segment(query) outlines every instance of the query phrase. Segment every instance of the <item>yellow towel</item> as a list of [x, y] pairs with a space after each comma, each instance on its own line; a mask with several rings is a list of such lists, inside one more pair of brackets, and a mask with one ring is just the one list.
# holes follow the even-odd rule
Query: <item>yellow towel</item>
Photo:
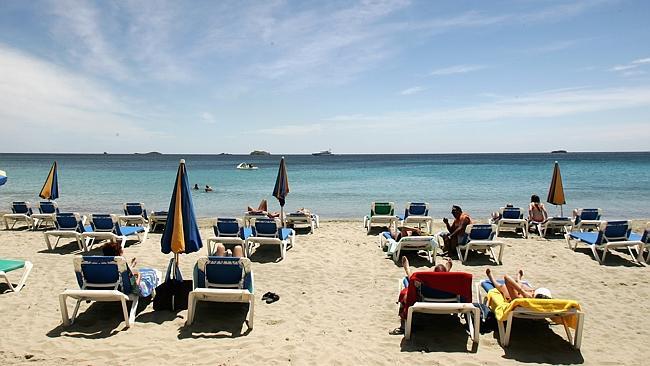
[[[488, 305], [495, 314], [498, 321], [504, 321], [512, 310], [518, 307], [524, 307], [531, 310], [539, 312], [548, 312], [567, 311], [573, 309], [580, 310], [581, 308], [578, 302], [572, 300], [552, 299], [518, 298], [508, 302], [506, 300], [498, 289], [492, 289], [487, 293]], [[569, 316], [552, 318], [555, 323], [564, 323], [571, 328], [575, 329], [577, 325], [577, 315], [571, 315]]]

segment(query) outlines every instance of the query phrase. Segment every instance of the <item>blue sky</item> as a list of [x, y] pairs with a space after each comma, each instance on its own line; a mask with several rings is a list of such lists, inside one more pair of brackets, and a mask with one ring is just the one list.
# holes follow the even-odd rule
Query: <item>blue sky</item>
[[650, 1], [405, 1], [57, 1], [2, 1], [0, 12], [0, 152], [80, 152], [247, 153], [256, 148], [279, 154], [306, 153], [330, 148], [336, 153], [536, 152], [563, 149], [574, 151], [647, 151], [650, 126]]

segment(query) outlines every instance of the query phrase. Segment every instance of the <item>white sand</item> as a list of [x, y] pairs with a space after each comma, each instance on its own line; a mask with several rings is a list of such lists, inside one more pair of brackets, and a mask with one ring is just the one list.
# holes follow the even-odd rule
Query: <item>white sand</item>
[[[151, 304], [138, 313], [135, 326], [125, 330], [118, 303], [83, 304], [76, 324], [62, 328], [57, 295], [66, 288], [77, 287], [71, 262], [77, 244], [65, 245], [49, 253], [41, 232], [0, 230], [0, 257], [28, 259], [35, 265], [25, 288], [20, 294], [0, 294], [0, 364], [34, 363], [39, 364], [260, 364], [461, 364], [499, 365], [520, 362], [533, 363], [644, 364], [650, 356], [646, 342], [650, 337], [647, 316], [650, 312], [650, 268], [635, 266], [623, 252], [612, 255], [603, 266], [597, 264], [586, 247], [575, 253], [567, 248], [564, 239], [523, 239], [512, 236], [508, 237], [502, 266], [494, 266], [486, 259], [474, 256], [467, 266], [454, 260], [454, 269], [471, 272], [476, 280], [483, 279], [488, 265], [499, 275], [524, 267], [528, 281], [552, 289], [555, 297], [578, 299], [586, 315], [582, 351], [574, 351], [567, 342], [561, 326], [548, 327], [538, 322], [515, 321], [511, 346], [505, 349], [498, 345], [494, 332], [482, 336], [476, 353], [469, 352], [471, 342], [455, 317], [417, 316], [413, 340], [387, 334], [400, 323], [396, 313], [397, 281], [404, 273], [377, 247], [377, 236], [367, 236], [360, 222], [327, 221], [312, 235], [300, 235], [284, 261], [275, 263], [277, 248], [264, 248], [252, 257], [256, 288], [255, 329], [248, 333], [244, 321], [246, 305], [201, 304], [195, 324], [187, 329], [184, 324], [187, 313], [154, 312]], [[124, 253], [127, 258], [138, 257], [139, 267], [153, 267], [164, 271], [169, 257], [160, 252], [160, 234], [151, 234], [146, 242], [129, 246]], [[181, 256], [181, 267], [186, 278], [191, 278], [191, 267], [204, 252]], [[281, 300], [267, 305], [259, 299], [268, 291], [279, 293]], [[427, 269], [427, 261], [410, 256], [412, 266]], [[204, 239], [213, 233], [204, 219], [201, 232]], [[639, 229], [646, 221], [636, 221], [634, 226]]]

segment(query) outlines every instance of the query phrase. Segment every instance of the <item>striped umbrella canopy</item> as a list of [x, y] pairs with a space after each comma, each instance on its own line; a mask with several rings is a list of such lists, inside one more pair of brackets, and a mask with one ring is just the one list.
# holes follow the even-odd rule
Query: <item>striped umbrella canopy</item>
[[185, 159], [181, 159], [179, 166], [173, 191], [169, 207], [165, 229], [161, 239], [161, 251], [166, 254], [173, 252], [175, 260], [175, 265], [178, 266], [178, 254], [183, 253], [192, 253], [200, 250], [202, 243], [194, 212], [190, 188], [188, 181], [185, 163]]
[[559, 164], [555, 160], [553, 173], [551, 182], [548, 193], [547, 202], [554, 205], [560, 205], [561, 216], [563, 216], [562, 205], [566, 204]]
[[280, 163], [275, 185], [273, 192], [273, 196], [277, 198], [280, 204], [281, 208], [281, 217], [283, 228], [284, 226], [284, 213], [283, 208], [285, 204], [285, 200], [290, 191], [289, 186], [288, 179], [284, 157], [282, 157]]
[[39, 194], [39, 197], [49, 200], [56, 200], [59, 196], [58, 184], [57, 163], [55, 160], [50, 170], [42, 188]]
[[5, 184], [7, 180], [7, 176], [5, 171], [0, 170], [0, 186]]

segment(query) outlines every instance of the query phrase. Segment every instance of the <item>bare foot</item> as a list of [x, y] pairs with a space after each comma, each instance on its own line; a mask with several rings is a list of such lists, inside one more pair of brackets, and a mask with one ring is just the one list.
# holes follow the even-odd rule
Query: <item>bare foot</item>
[[524, 274], [523, 269], [520, 269], [517, 274], [517, 279], [518, 283], [522, 279]]
[[451, 258], [447, 258], [446, 260], [445, 267], [447, 268], [447, 272], [450, 272], [453, 264], [453, 262]]
[[489, 278], [491, 275], [491, 270], [492, 269], [488, 268], [486, 270], [486, 274]]

